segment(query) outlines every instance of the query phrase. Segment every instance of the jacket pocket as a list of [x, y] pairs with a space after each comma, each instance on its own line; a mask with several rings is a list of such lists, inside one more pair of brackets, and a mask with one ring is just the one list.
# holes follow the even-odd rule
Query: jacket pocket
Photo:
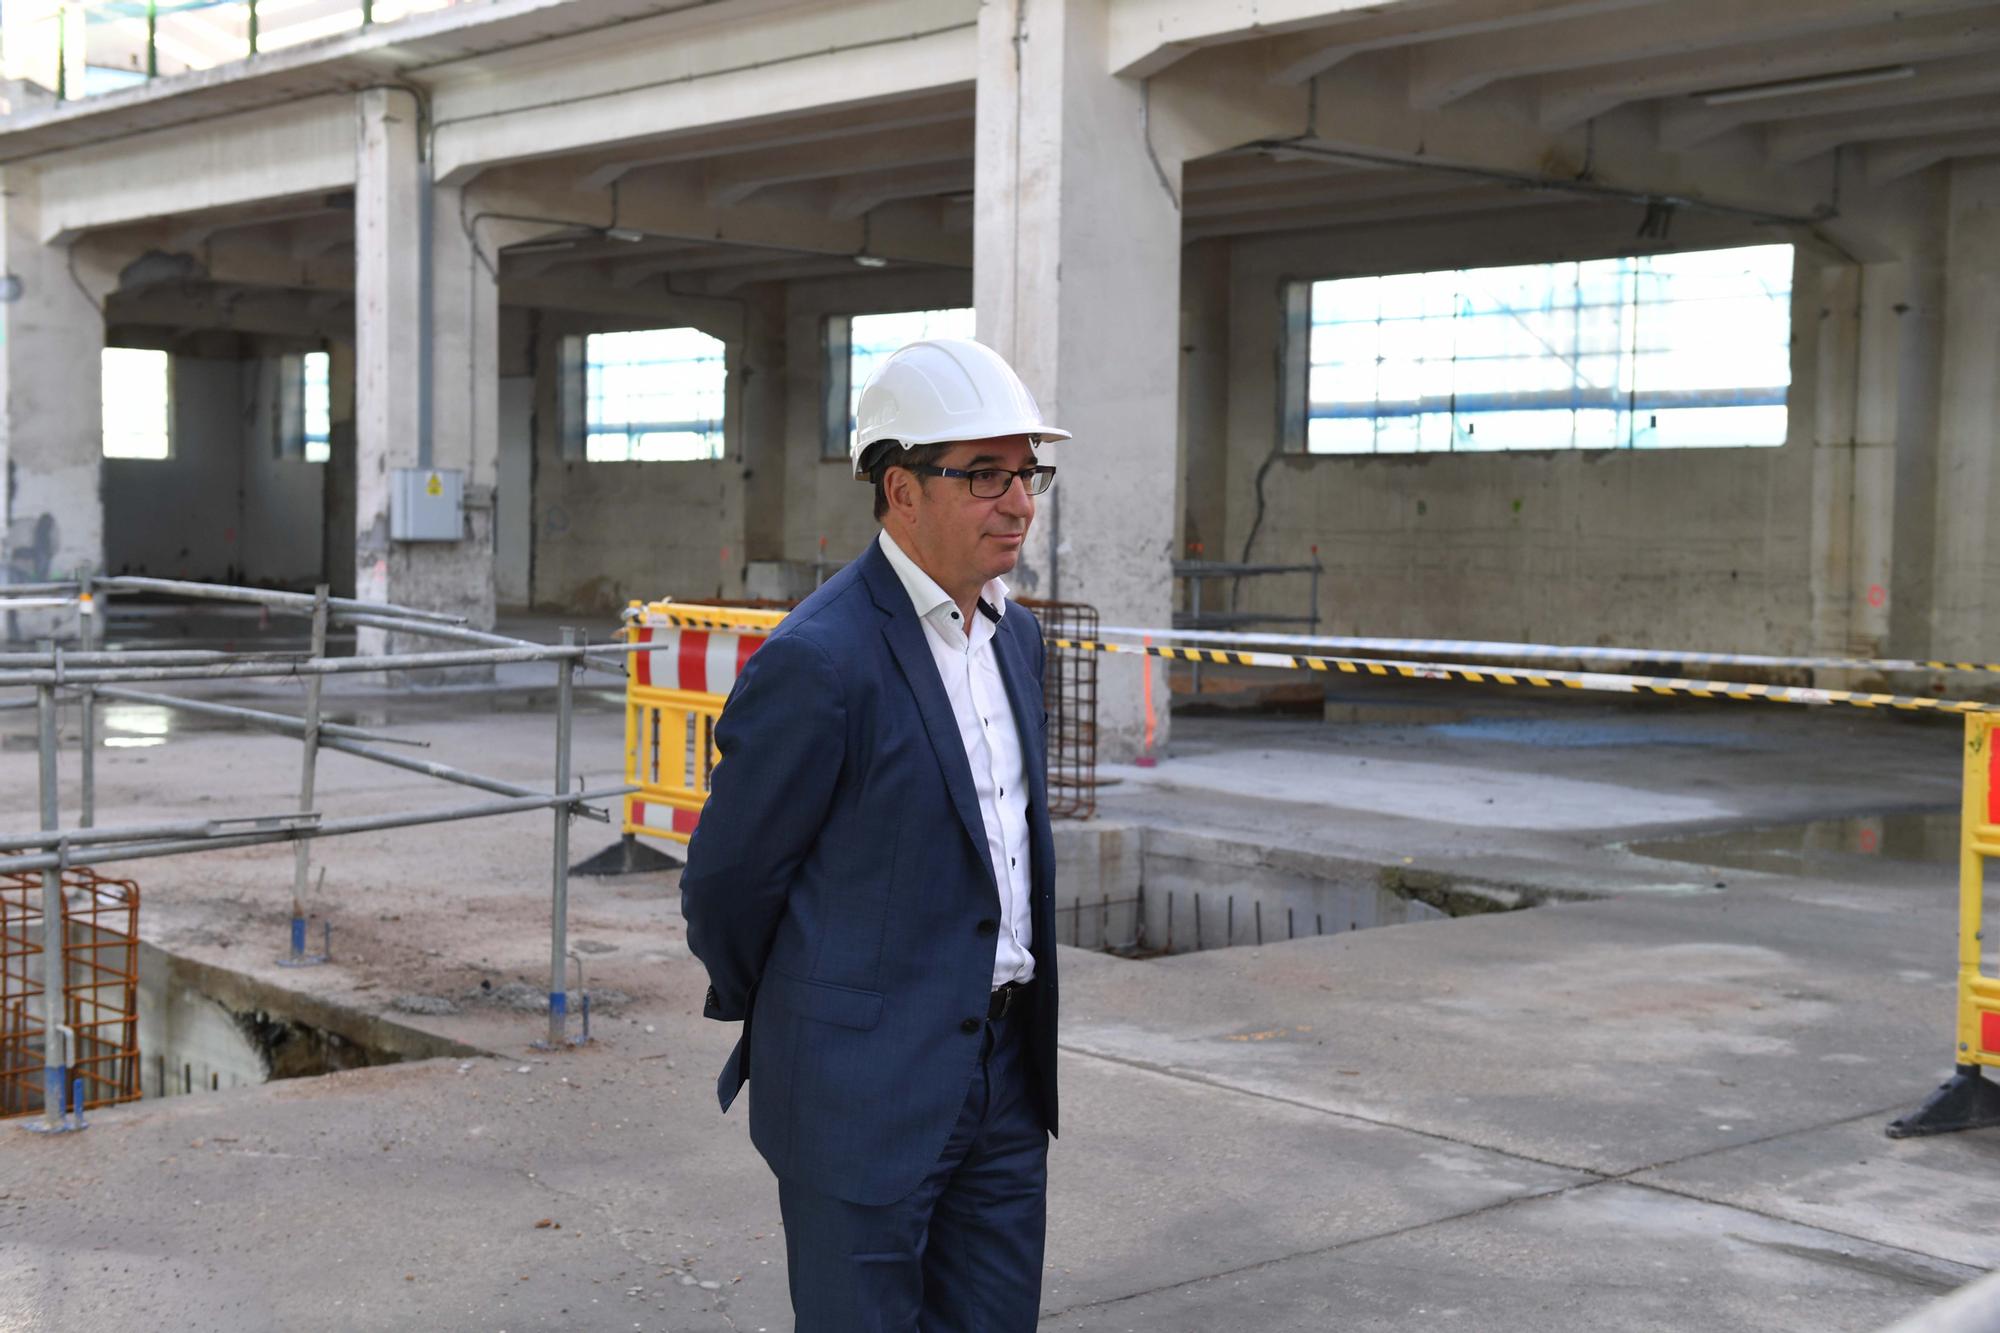
[[840, 1026], [863, 1030], [872, 1029], [879, 1021], [883, 1000], [882, 994], [773, 972], [769, 974], [767, 982], [778, 982], [784, 989], [786, 1006], [801, 1017]]

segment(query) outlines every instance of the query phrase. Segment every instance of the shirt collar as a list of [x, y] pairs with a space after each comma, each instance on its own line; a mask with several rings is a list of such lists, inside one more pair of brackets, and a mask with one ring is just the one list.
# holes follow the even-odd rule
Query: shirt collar
[[[927, 618], [941, 607], [954, 604], [952, 598], [902, 550], [884, 528], [879, 534], [878, 543], [910, 598], [919, 619]], [[997, 577], [985, 583], [980, 596], [1000, 616], [1004, 617], [1009, 589], [1003, 580]]]

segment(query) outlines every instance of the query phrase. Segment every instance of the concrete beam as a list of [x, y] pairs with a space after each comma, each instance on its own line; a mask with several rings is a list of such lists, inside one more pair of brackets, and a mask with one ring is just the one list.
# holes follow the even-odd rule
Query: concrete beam
[[107, 300], [105, 320], [110, 326], [134, 326], [191, 331], [221, 331], [316, 340], [348, 340], [353, 336], [354, 318], [351, 300], [340, 297], [329, 301], [327, 294], [308, 295], [271, 289], [239, 288], [211, 284], [184, 288], [152, 288], [132, 293], [116, 292]]
[[741, 324], [742, 314], [739, 302], [688, 296], [654, 287], [619, 290], [593, 282], [540, 278], [517, 281], [509, 277], [503, 279], [501, 295], [505, 305], [569, 311], [600, 316], [631, 328], [689, 325], [713, 330]]
[[1182, 211], [1183, 220], [1191, 224], [1200, 220], [1236, 216], [1270, 210], [1286, 210], [1316, 207], [1331, 210], [1352, 205], [1399, 199], [1412, 199], [1465, 189], [1465, 180], [1444, 174], [1402, 170], [1349, 174], [1332, 170], [1316, 171], [1294, 168], [1282, 183], [1196, 191], [1189, 185]]
[[841, 178], [833, 182], [833, 196], [827, 212], [835, 221], [861, 217], [883, 204], [896, 201], [970, 192], [974, 186], [974, 165], [969, 158], [962, 162], [951, 162]]
[[1584, 196], [1490, 186], [1465, 186], [1461, 181], [1456, 188], [1363, 205], [1323, 205], [1247, 211], [1188, 222], [1185, 232], [1188, 241], [1288, 231], [1325, 230], [1371, 226], [1420, 219], [1470, 216], [1532, 208], [1560, 209], [1588, 202]]
[[893, 133], [956, 121], [970, 122], [974, 110], [969, 88], [949, 92], [819, 111], [812, 114], [732, 125], [723, 129], [686, 133], [669, 139], [654, 151], [635, 154], [632, 150], [596, 155], [580, 166], [576, 186], [584, 190], [604, 189], [629, 174], [650, 167], [683, 163], [734, 153], [774, 149], [839, 138], [858, 133]]
[[640, 145], [680, 133], [970, 87], [976, 76], [974, 44], [975, 7], [970, 0], [864, 0], [853, 4], [781, 12], [690, 31], [671, 45], [606, 50], [579, 48], [537, 70], [532, 80], [468, 80], [462, 87], [440, 87], [434, 101], [434, 169], [440, 184], [463, 184], [485, 169], [618, 144]]
[[87, 231], [190, 213], [353, 188], [355, 177], [356, 130], [353, 98], [329, 95], [250, 114], [221, 117], [204, 123], [197, 132], [181, 128], [138, 135], [53, 156], [41, 168], [45, 198], [41, 240], [59, 244]]
[[973, 126], [969, 120], [948, 122], [892, 133], [870, 131], [858, 135], [710, 159], [706, 165], [706, 195], [711, 207], [728, 207], [742, 202], [766, 186], [821, 180], [861, 173], [950, 163], [963, 165], [969, 174], [973, 151]]
[[1864, 175], [1871, 186], [1884, 186], [1942, 162], [1954, 159], [1975, 159], [2000, 154], [2000, 131], [1972, 131], [1953, 134], [1930, 135], [1871, 144], [1862, 150]]
[[1638, 60], [1661, 59], [1760, 42], [1785, 42], [1824, 33], [1976, 8], [1985, 0], [1905, 0], [1890, 11], [1878, 0], [1788, 0], [1783, 5], [1746, 6], [1735, 0], [1677, 0], [1667, 21], [1656, 24], [1635, 23], [1628, 15], [1613, 13], [1506, 32], [1456, 38], [1417, 48], [1410, 86], [1410, 105], [1420, 109], [1440, 108], [1497, 81]]
[[[1107, 57], [1110, 74], [1132, 78], [1150, 77], [1200, 49], [1303, 30], [1337, 25], [1371, 16], [1382, 7], [1378, 0], [1190, 0], [1111, 0], [1107, 15]], [[1396, 9], [1421, 12], [1442, 7], [1450, 0], [1407, 0]]]
[[1603, 117], [1587, 132], [1548, 133], [1536, 124], [1530, 102], [1493, 96], [1476, 105], [1412, 113], [1401, 100], [1409, 63], [1419, 52], [1379, 52], [1314, 82], [1309, 111], [1305, 88], [1282, 87], [1265, 82], [1256, 62], [1235, 50], [1203, 53], [1156, 77], [1150, 84], [1152, 137], [1163, 160], [1188, 143], [1209, 151], [1255, 144], [1276, 157], [1291, 153], [1345, 171], [1354, 163], [1414, 167], [1526, 186], [1549, 184], [1613, 194], [1674, 199], [1709, 208], [1791, 219], [1819, 217], [1831, 211], [1831, 174], [1823, 170], [1773, 170], [1755, 154], [1703, 154], [1699, 160], [1660, 151], [1651, 119], [1633, 110]]
[[2000, 129], [2000, 96], [1986, 95], [1897, 109], [1878, 109], [1807, 118], [1772, 128], [1766, 138], [1767, 153], [1774, 164], [1782, 166], [1802, 162], [1845, 144], [1912, 138], [1927, 135]]
[[[1818, 34], [1806, 40], [1763, 43], [1672, 58], [1625, 61], [1573, 73], [1546, 76], [1539, 84], [1540, 118], [1545, 129], [1568, 129], [1626, 103], [1738, 88], [1853, 70], [1967, 55], [2000, 47], [2000, 16], [1989, 11], [1907, 19], [1889, 25]], [[1828, 101], [1839, 93], [1775, 97], [1708, 108], [1698, 100], [1662, 107], [1662, 146], [1683, 150], [1745, 122], [1843, 108]], [[1852, 89], [1852, 93], [1926, 98], [1954, 95], [1955, 72], [1926, 66], [1912, 79]]]
[[849, 259], [838, 257], [806, 257], [759, 264], [746, 264], [731, 268], [715, 270], [673, 285], [676, 292], [693, 295], [721, 297], [729, 295], [750, 284], [842, 276], [857, 271], [858, 267]]
[[[871, 252], [891, 259], [958, 267], [970, 266], [971, 254], [966, 238], [947, 234], [920, 210], [885, 209], [869, 219], [839, 221], [789, 210], [748, 204], [726, 209], [713, 208], [685, 190], [632, 181], [618, 191], [616, 225], [657, 238], [678, 238], [702, 243], [740, 245], [813, 254], [856, 254], [866, 245]], [[468, 217], [476, 228], [491, 225], [488, 219], [509, 215], [598, 229], [613, 225], [610, 192], [576, 190], [572, 174], [554, 165], [509, 167], [489, 173], [467, 195]]]
[[1398, 6], [1332, 28], [1312, 31], [1275, 41], [1269, 49], [1273, 80], [1285, 83], [1302, 83], [1359, 54], [1411, 44], [1508, 31], [1559, 20], [1641, 8], [1664, 0], [1469, 0], [1442, 13]]

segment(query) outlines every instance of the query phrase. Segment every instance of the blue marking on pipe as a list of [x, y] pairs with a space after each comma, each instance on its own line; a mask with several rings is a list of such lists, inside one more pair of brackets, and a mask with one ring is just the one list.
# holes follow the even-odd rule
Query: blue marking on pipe
[[303, 917], [295, 916], [291, 923], [291, 952], [295, 958], [303, 955], [306, 945], [306, 922]]
[[590, 998], [587, 991], [581, 997], [581, 1038], [586, 1044], [589, 1040], [590, 1020]]
[[44, 1071], [44, 1090], [45, 1108], [53, 1106], [59, 1118], [67, 1115], [65, 1096], [68, 1087], [67, 1066], [58, 1065], [53, 1067], [46, 1067]]
[[84, 1088], [85, 1080], [81, 1077], [74, 1079], [70, 1111], [73, 1121], [73, 1128], [80, 1130], [88, 1127], [84, 1115], [85, 1092]]
[[567, 1014], [567, 997], [566, 992], [558, 991], [550, 993], [550, 1011], [552, 1015], [562, 1016]]

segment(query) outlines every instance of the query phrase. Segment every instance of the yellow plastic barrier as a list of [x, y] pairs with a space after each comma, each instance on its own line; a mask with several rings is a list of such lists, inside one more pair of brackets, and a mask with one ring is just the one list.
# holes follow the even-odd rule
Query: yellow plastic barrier
[[664, 602], [634, 603], [627, 608], [624, 634], [628, 641], [657, 645], [649, 651], [631, 653], [626, 694], [625, 730], [626, 782], [640, 789], [626, 796], [622, 832], [687, 843], [697, 825], [717, 757], [712, 731], [741, 667], [784, 617], [785, 611]]
[[1966, 715], [1962, 803], [1955, 1074], [1914, 1113], [1889, 1125], [1888, 1134], [1897, 1138], [2000, 1125], [2000, 1085], [1986, 1081], [1981, 1068], [2000, 1066], [2000, 979], [1983, 971], [1983, 901], [1987, 860], [2000, 857], [2000, 719], [1988, 712]]

